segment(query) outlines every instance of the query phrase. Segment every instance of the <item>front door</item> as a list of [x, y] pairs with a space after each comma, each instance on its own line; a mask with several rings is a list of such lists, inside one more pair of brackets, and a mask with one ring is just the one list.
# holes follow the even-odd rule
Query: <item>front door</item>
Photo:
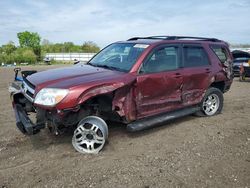
[[182, 76], [179, 71], [180, 53], [180, 47], [177, 45], [168, 45], [166, 46], [160, 46], [153, 50], [143, 63], [137, 77], [137, 81], [135, 91], [136, 100], [137, 108], [137, 118], [142, 118], [147, 116], [154, 115], [159, 113], [173, 110], [177, 108], [182, 104], [181, 97], [181, 89], [183, 80]]

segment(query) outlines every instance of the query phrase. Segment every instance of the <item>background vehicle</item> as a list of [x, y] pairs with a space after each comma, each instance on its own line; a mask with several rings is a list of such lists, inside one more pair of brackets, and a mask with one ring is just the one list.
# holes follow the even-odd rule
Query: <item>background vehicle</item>
[[[120, 122], [127, 124], [128, 131], [138, 131], [158, 125], [168, 120], [195, 113], [199, 116], [211, 116], [220, 113], [223, 107], [223, 93], [229, 90], [232, 82], [232, 57], [226, 42], [216, 39], [210, 38], [171, 36], [155, 36], [151, 37], [136, 37], [125, 41], [113, 43], [105, 48], [95, 56], [85, 65], [79, 65], [65, 68], [55, 69], [23, 76], [21, 88], [12, 93], [13, 105], [16, 117], [17, 125], [21, 132], [30, 135], [38, 133], [41, 129], [47, 127], [56, 134], [62, 133], [65, 128], [75, 127], [72, 143], [76, 150], [83, 153], [98, 153], [103, 147], [108, 136], [108, 127], [105, 120]], [[36, 123], [32, 122], [29, 118], [30, 113], [36, 113]]]
[[234, 60], [233, 61], [233, 71], [235, 76], [239, 76], [240, 78], [240, 80], [245, 80], [246, 77], [250, 77], [250, 53], [238, 50], [236, 50], [232, 52]]

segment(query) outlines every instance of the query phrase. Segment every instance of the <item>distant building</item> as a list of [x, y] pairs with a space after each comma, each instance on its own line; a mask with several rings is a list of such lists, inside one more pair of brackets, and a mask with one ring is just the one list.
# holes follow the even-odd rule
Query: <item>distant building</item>
[[46, 53], [45, 58], [46, 59], [58, 61], [74, 61], [78, 60], [77, 61], [87, 62], [96, 54], [94, 53]]

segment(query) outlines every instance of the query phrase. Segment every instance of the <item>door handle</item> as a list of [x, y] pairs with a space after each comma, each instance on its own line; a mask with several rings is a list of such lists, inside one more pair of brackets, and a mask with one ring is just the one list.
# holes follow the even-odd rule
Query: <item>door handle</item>
[[208, 67], [206, 70], [206, 73], [210, 73], [211, 71]]
[[175, 73], [175, 78], [179, 78], [183, 76], [179, 73]]

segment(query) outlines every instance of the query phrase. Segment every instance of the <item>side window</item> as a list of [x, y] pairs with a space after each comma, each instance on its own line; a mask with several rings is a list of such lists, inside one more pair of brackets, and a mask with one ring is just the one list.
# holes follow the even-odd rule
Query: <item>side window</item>
[[228, 59], [227, 53], [225, 48], [224, 48], [220, 46], [213, 46], [211, 47], [214, 52], [217, 56], [219, 58], [220, 62], [224, 64]]
[[178, 47], [173, 47], [167, 46], [169, 47], [163, 47], [155, 50], [143, 64], [141, 69], [140, 72], [141, 73], [154, 73], [166, 71], [174, 70], [178, 69], [179, 59], [179, 54]]
[[184, 62], [183, 60], [184, 65], [182, 66], [187, 67], [194, 67], [205, 66], [209, 65], [209, 62], [208, 57], [205, 51], [202, 47], [198, 46], [184, 46], [183, 50], [183, 54]]

